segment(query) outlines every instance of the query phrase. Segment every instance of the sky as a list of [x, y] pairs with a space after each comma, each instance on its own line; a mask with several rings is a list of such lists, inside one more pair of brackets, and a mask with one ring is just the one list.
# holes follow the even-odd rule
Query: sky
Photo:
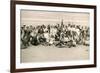
[[45, 25], [51, 24], [54, 25], [58, 23], [60, 24], [63, 19], [63, 23], [66, 25], [69, 23], [77, 25], [81, 25], [85, 26], [83, 25], [88, 26], [89, 24], [89, 15], [91, 14], [87, 13], [83, 13], [69, 12], [63, 12], [59, 11], [61, 12], [49, 11], [41, 11], [27, 10], [22, 10], [20, 11], [21, 17], [21, 25], [32, 25], [33, 26], [40, 25], [44, 24]]

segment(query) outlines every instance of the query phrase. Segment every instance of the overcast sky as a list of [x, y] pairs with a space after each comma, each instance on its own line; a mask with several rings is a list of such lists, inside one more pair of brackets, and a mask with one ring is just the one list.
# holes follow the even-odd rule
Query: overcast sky
[[21, 10], [21, 25], [25, 24], [26, 25], [34, 25], [32, 26], [44, 24], [46, 25], [49, 24], [54, 24], [61, 23], [62, 18], [64, 23], [64, 24], [68, 24], [69, 22], [77, 25], [89, 25], [89, 13], [82, 13], [68, 12], [61, 12], [47, 11], [41, 11], [27, 10]]

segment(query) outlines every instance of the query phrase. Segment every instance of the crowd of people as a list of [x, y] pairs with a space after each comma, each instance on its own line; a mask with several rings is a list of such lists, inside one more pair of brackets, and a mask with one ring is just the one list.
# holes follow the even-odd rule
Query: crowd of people
[[82, 45], [89, 46], [89, 40], [90, 34], [89, 27], [87, 26], [78, 25], [72, 24], [68, 23], [70, 24], [63, 24], [63, 20], [60, 24], [52, 25], [51, 24], [45, 25], [44, 24], [35, 26], [29, 25], [22, 25], [21, 28], [21, 48], [26, 48], [30, 46], [31, 45], [37, 46], [40, 45], [49, 46], [53, 45], [59, 47], [70, 47], [68, 48], [72, 47], [76, 47], [78, 45]]

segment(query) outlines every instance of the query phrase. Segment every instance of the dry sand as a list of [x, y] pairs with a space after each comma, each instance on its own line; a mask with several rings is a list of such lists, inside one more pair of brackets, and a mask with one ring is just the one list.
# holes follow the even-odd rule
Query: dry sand
[[89, 46], [85, 46], [81, 45], [75, 47], [69, 48], [60, 48], [53, 46], [44, 46], [40, 45], [38, 46], [31, 46], [25, 49], [21, 49], [21, 63], [25, 63], [28, 62], [26, 63], [31, 62], [40, 62], [55, 61], [61, 61], [76, 60], [84, 60], [89, 59]]

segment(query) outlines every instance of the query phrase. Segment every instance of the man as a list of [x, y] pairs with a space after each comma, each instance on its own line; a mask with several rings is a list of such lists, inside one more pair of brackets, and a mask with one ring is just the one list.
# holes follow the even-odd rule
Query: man
[[24, 34], [25, 36], [24, 29], [26, 27], [22, 26], [21, 29], [21, 48], [23, 49], [25, 47], [24, 42], [24, 38], [23, 40]]
[[30, 35], [32, 31], [30, 30], [29, 26], [27, 26], [25, 32], [26, 32], [25, 35], [24, 40], [25, 38], [24, 42], [25, 40], [25, 46], [27, 46], [27, 48], [30, 44], [30, 39], [31, 35]]
[[23, 30], [21, 31], [21, 35], [23, 32], [23, 35], [21, 39], [23, 46], [23, 48], [27, 48], [29, 45], [30, 39], [30, 35], [31, 31], [30, 31], [28, 26], [24, 25], [23, 26]]

